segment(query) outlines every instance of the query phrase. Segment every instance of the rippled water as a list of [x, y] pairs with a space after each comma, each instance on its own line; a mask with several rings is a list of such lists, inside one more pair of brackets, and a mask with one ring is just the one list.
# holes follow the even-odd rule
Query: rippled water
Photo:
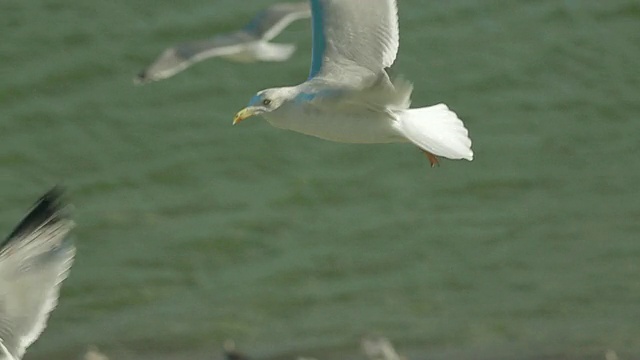
[[288, 64], [244, 65], [212, 59], [166, 81], [143, 87], [132, 87], [131, 78], [167, 45], [235, 28], [268, 2], [208, 1], [26, 1], [0, 1], [0, 104], [0, 224], [6, 233], [40, 194], [56, 182], [66, 185], [76, 210], [78, 258], [47, 330], [26, 356], [31, 359], [76, 358], [88, 344], [96, 344], [114, 359], [153, 358], [218, 358], [223, 339], [231, 338], [255, 357], [293, 358], [297, 354], [330, 358], [357, 357], [359, 336], [370, 331], [388, 335], [404, 353], [415, 359], [603, 359], [606, 349], [615, 349], [622, 360], [640, 356], [640, 163], [640, 101], [640, 4], [636, 1], [615, 0], [601, 1], [449, 1], [401, 0], [401, 44], [397, 70], [415, 83], [414, 107], [446, 102], [465, 120], [472, 134], [476, 158], [472, 163], [447, 161], [434, 170], [416, 149], [407, 145], [341, 145], [279, 130], [258, 119], [231, 127], [231, 118], [259, 88], [302, 82], [308, 71], [310, 38], [307, 22], [296, 23], [281, 39], [299, 43], [299, 50]]

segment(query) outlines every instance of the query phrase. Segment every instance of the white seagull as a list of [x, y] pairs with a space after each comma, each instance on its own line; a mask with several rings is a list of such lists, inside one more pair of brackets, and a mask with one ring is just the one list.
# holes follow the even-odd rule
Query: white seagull
[[284, 30], [288, 25], [297, 20], [311, 17], [311, 11], [308, 1], [294, 3], [278, 3], [267, 8], [259, 13], [242, 29], [231, 33], [218, 35], [212, 39], [182, 43], [167, 49], [146, 69], [140, 72], [134, 79], [134, 83], [142, 84], [167, 78], [185, 69], [195, 63], [213, 57], [222, 57], [232, 61], [243, 62], [268, 61], [285, 61], [292, 55], [296, 48], [295, 44], [282, 44], [269, 42]]
[[67, 276], [75, 254], [75, 247], [65, 239], [74, 225], [65, 212], [59, 200], [61, 190], [53, 189], [42, 197], [13, 231], [0, 245], [0, 359], [13, 360], [20, 360], [27, 349], [39, 336], [45, 328], [49, 313], [56, 307], [61, 283]]
[[396, 351], [393, 345], [389, 339], [385, 337], [381, 336], [376, 336], [371, 335], [361, 338], [361, 347], [363, 351], [369, 360], [408, 360], [404, 357], [399, 355]]
[[410, 142], [416, 145], [427, 155], [432, 166], [438, 163], [437, 155], [452, 159], [474, 159], [467, 130], [461, 120], [444, 104], [421, 108], [409, 109], [413, 86], [409, 82], [400, 79], [390, 80], [386, 70], [394, 63], [399, 45], [397, 5], [395, 0], [310, 0], [312, 12], [312, 34], [313, 42], [311, 68], [307, 81], [297, 86], [273, 88], [260, 91], [250, 101], [248, 107], [235, 114], [234, 124], [254, 115], [263, 115], [271, 125], [332, 141], [351, 143], [373, 143]]

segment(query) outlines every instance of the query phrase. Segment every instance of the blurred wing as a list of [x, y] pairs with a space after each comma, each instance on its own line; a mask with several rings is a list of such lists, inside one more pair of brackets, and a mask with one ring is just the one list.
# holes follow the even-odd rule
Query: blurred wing
[[250, 23], [245, 26], [243, 30], [259, 39], [270, 40], [277, 36], [281, 32], [290, 24], [294, 21], [311, 17], [311, 8], [308, 1], [293, 3], [282, 3], [276, 4], [262, 11], [252, 19]]
[[55, 190], [45, 195], [4, 242], [0, 250], [0, 338], [4, 347], [16, 359], [20, 359], [28, 346], [34, 342], [45, 328], [49, 313], [56, 307], [61, 282], [67, 277], [75, 254], [75, 247], [64, 240], [74, 223], [63, 213], [58, 200], [59, 192]]
[[395, 60], [399, 45], [399, 33], [396, 0], [310, 0], [312, 7], [312, 31], [313, 37], [312, 60], [309, 78], [320, 77], [331, 80], [344, 82], [345, 77], [350, 80], [354, 77], [367, 77], [378, 74], [383, 69], [392, 65]]
[[238, 32], [226, 35], [221, 35], [209, 40], [201, 40], [182, 43], [167, 49], [147, 68], [139, 73], [134, 81], [140, 84], [167, 78], [172, 76], [187, 68], [195, 63], [212, 57], [227, 56], [239, 53], [245, 50], [246, 44], [257, 40], [245, 32]]
[[369, 360], [402, 360], [402, 358], [396, 351], [393, 345], [390, 340], [384, 337], [378, 336], [366, 336], [361, 339], [361, 345], [362, 349]]

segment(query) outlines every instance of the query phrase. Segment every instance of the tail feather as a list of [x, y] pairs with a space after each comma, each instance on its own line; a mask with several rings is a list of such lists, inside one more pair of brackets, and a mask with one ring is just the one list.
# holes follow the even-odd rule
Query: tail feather
[[471, 149], [471, 140], [468, 135], [468, 131], [458, 116], [444, 104], [439, 104], [433, 106], [415, 109], [400, 110], [395, 112], [398, 116], [397, 128], [403, 135], [420, 148], [436, 155], [452, 159], [465, 159], [471, 161], [473, 158], [473, 152]]

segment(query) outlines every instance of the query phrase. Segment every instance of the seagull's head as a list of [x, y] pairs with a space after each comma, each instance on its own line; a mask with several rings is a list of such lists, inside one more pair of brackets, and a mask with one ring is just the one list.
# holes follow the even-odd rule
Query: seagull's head
[[233, 124], [240, 122], [247, 118], [254, 116], [272, 112], [278, 109], [288, 100], [292, 98], [293, 90], [289, 87], [284, 88], [275, 88], [263, 90], [254, 95], [249, 102], [248, 106], [243, 109], [236, 114], [233, 121]]

